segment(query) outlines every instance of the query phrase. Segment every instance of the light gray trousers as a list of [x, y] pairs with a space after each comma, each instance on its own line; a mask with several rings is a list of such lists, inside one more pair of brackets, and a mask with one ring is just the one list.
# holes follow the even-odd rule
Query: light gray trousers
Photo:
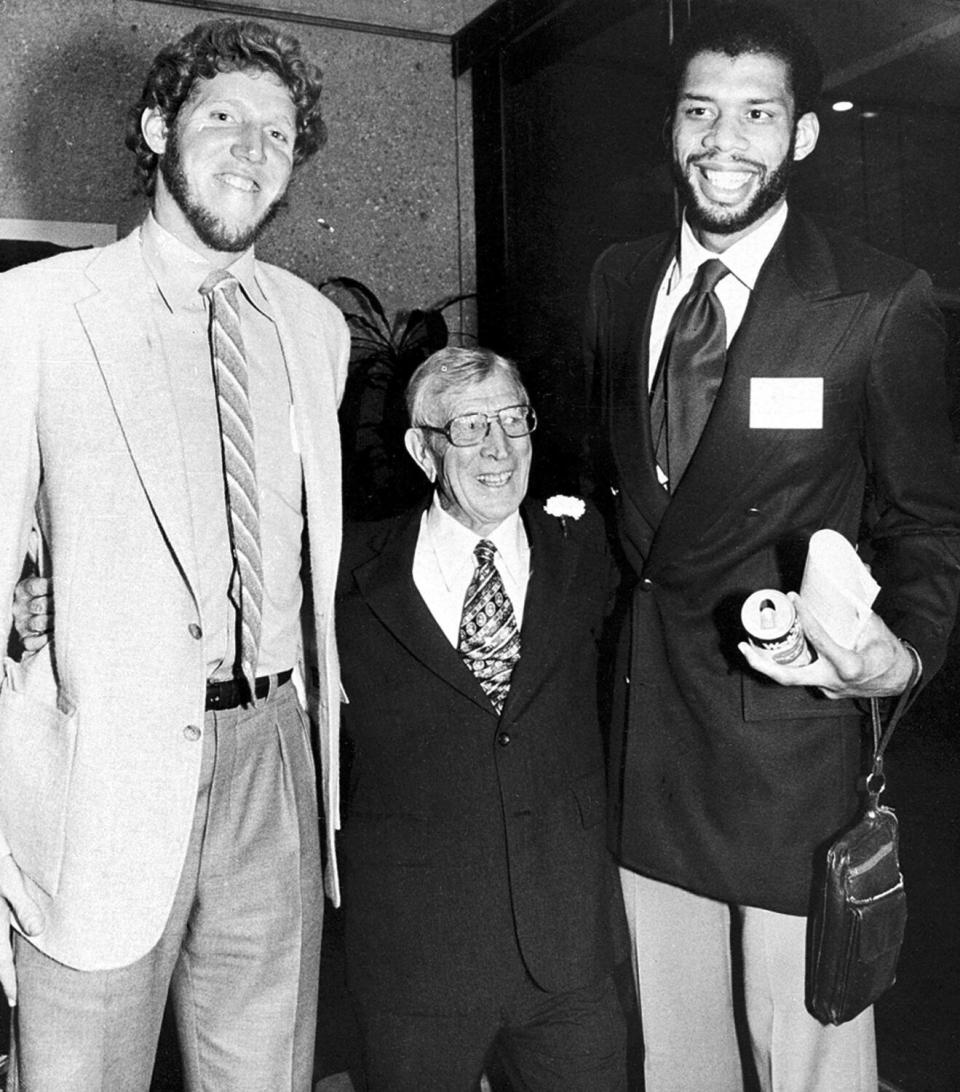
[[148, 1092], [160, 1025], [168, 992], [174, 1005], [187, 1092], [307, 1092], [311, 1087], [323, 904], [316, 786], [307, 719], [289, 682], [251, 708], [206, 713], [202, 764], [194, 823], [183, 872], [166, 927], [156, 947], [134, 964], [111, 971], [77, 971], [55, 962], [19, 936], [14, 943], [19, 1002], [15, 1014], [10, 1092]]
[[[632, 944], [633, 964], [643, 1023], [645, 1089], [649, 1092], [742, 1092], [744, 1084], [734, 1016], [734, 980], [742, 981], [743, 1001], [753, 1062], [763, 1092], [877, 1092], [877, 1076], [873, 1008], [841, 1026], [823, 1026], [806, 1010], [804, 996], [807, 919], [747, 906], [731, 906], [621, 868], [621, 881]], [[737, 914], [741, 931], [742, 967], [734, 968], [731, 946], [731, 914]]]

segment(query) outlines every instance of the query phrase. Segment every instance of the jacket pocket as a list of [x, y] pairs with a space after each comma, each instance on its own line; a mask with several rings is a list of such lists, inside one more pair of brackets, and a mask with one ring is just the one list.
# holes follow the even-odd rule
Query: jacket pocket
[[64, 854], [67, 800], [76, 747], [76, 710], [66, 702], [52, 706], [19, 689], [20, 673], [18, 665], [8, 660], [4, 666], [4, 679], [0, 689], [0, 828], [19, 867], [52, 897], [58, 890]]
[[743, 719], [747, 722], [771, 720], [788, 720], [812, 718], [858, 717], [863, 715], [853, 699], [829, 699], [813, 687], [781, 686], [771, 680], [754, 676], [744, 671], [741, 675]]

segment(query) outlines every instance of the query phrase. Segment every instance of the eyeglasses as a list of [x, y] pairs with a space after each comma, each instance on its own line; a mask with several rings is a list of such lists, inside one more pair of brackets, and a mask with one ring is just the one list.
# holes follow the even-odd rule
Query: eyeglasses
[[502, 408], [492, 414], [477, 412], [454, 417], [443, 426], [421, 425], [417, 427], [430, 431], [443, 433], [452, 445], [459, 447], [477, 446], [486, 439], [493, 421], [497, 420], [505, 435], [510, 438], [519, 438], [530, 434], [537, 428], [537, 419], [534, 409], [528, 405], [515, 405]]

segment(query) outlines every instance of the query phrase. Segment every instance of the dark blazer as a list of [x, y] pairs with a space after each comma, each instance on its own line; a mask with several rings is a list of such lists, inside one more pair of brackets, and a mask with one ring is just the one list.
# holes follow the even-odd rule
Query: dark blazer
[[[612, 776], [620, 788], [612, 816], [612, 845], [621, 862], [645, 874], [720, 899], [801, 915], [807, 910], [814, 850], [856, 813], [861, 734], [861, 713], [853, 701], [829, 701], [811, 689], [780, 687], [750, 671], [737, 650], [740, 604], [761, 586], [798, 590], [807, 544], [813, 531], [829, 526], [856, 543], [862, 538], [883, 589], [875, 607], [893, 631], [919, 649], [927, 680], [941, 664], [957, 603], [960, 489], [946, 414], [943, 335], [926, 274], [854, 240], [826, 233], [793, 210], [760, 274], [743, 321], [730, 347], [723, 385], [695, 456], [672, 497], [657, 484], [648, 413], [647, 351], [652, 299], [677, 244], [672, 234], [609, 249], [593, 270], [587, 328], [588, 362], [599, 412], [600, 479], [615, 492], [621, 543], [636, 581], [625, 651], [629, 691], [621, 695], [626, 711], [612, 738]], [[753, 377], [823, 377], [822, 429], [750, 428], [748, 415]]]
[[422, 509], [382, 525], [352, 527], [346, 537], [337, 628], [345, 690], [344, 729], [352, 754], [342, 836], [347, 963], [350, 988], [362, 1005], [437, 1013], [499, 1003], [517, 975], [517, 948], [534, 982], [549, 992], [588, 985], [610, 970], [615, 933], [623, 925], [614, 865], [605, 844], [604, 757], [596, 710], [596, 646], [610, 592], [610, 565], [602, 523], [592, 508], [582, 519], [561, 521], [529, 501], [521, 509], [531, 548], [531, 573], [521, 634], [523, 651], [500, 717], [443, 634], [414, 586], [411, 571]]

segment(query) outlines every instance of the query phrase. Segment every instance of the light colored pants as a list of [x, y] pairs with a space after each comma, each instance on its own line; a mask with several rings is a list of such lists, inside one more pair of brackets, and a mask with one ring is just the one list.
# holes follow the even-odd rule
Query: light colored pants
[[193, 830], [182, 875], [165, 931], [154, 948], [134, 964], [116, 970], [89, 972], [64, 967], [18, 936], [15, 951], [20, 996], [14, 1022], [12, 1092], [145, 1092], [149, 1088], [160, 1024], [168, 991], [174, 1004], [187, 1090], [191, 1092], [306, 1092], [311, 1086], [323, 903], [316, 790], [306, 719], [289, 682], [252, 708], [206, 713], [203, 758]]
[[[822, 1025], [805, 1009], [804, 994], [807, 919], [744, 906], [730, 906], [621, 869], [621, 881], [631, 938], [634, 975], [640, 1002], [645, 1052], [644, 1069], [646, 1092], [741, 1092], [745, 1084], [734, 1016], [735, 1006], [740, 1005], [747, 1025], [746, 1055], [751, 1055], [763, 1092], [876, 1092], [878, 1084], [872, 1008], [840, 1027]], [[735, 964], [731, 943], [733, 928], [739, 929], [742, 966]]]

